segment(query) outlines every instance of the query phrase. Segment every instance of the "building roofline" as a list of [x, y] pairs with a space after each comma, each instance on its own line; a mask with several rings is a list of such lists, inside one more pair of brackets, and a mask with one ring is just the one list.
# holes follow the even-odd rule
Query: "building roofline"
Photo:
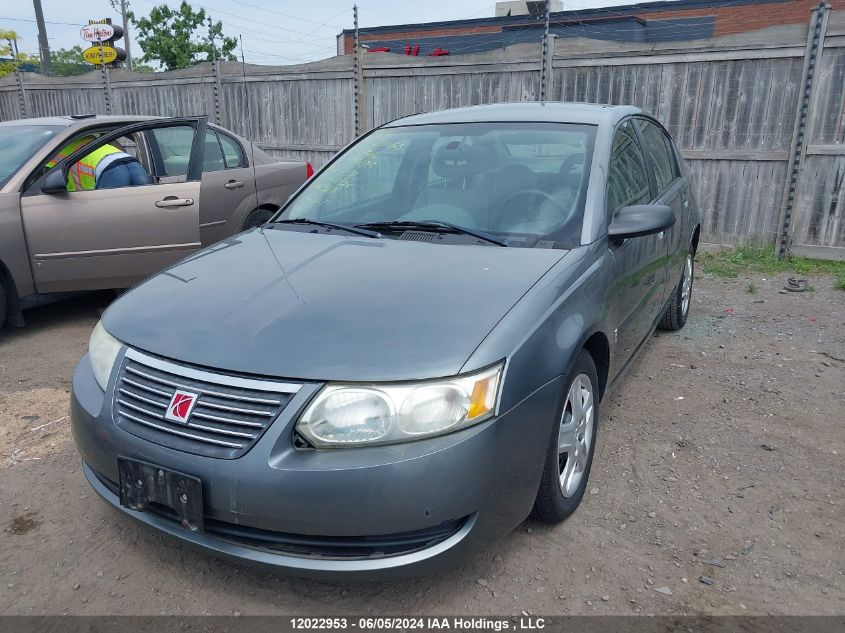
[[[635, 14], [655, 12], [676, 11], [741, 6], [746, 5], [787, 3], [791, 0], [658, 0], [639, 4], [623, 5], [600, 8], [589, 8], [556, 12], [550, 12], [550, 20], [566, 20], [581, 21], [585, 19], [607, 19], [610, 12], [617, 17], [620, 12]], [[400, 28], [404, 31], [412, 31], [437, 30], [447, 26], [453, 28], [487, 26], [500, 26], [504, 28], [537, 22], [541, 24], [544, 16], [520, 15], [518, 16], [495, 16], [457, 20], [378, 26], [358, 30], [368, 35], [393, 32]], [[354, 29], [344, 29], [337, 36], [353, 35]]]

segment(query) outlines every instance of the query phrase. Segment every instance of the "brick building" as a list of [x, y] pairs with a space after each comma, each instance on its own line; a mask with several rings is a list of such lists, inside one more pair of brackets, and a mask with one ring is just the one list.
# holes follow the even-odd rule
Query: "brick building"
[[[550, 14], [550, 32], [560, 37], [579, 37], [624, 42], [650, 42], [683, 41], [733, 34], [786, 24], [808, 23], [812, 8], [819, 4], [819, 0], [664, 0], [633, 5], [554, 12]], [[528, 2], [529, 10], [524, 14], [439, 22], [385, 26], [359, 29], [359, 38], [370, 52], [387, 52], [411, 55], [453, 55], [501, 48], [519, 43], [540, 41], [544, 19], [537, 9], [538, 2]], [[337, 36], [338, 54], [351, 53], [354, 47], [353, 30], [345, 30]], [[845, 9], [845, 0], [826, 0], [835, 11]]]

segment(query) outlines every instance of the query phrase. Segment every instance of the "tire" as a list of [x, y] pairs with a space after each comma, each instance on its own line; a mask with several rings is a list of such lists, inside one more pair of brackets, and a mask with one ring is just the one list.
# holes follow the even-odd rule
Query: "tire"
[[247, 215], [241, 224], [240, 231], [244, 231], [264, 224], [277, 212], [274, 210], [260, 208], [254, 210]]
[[0, 283], [0, 330], [2, 330], [5, 320], [8, 308], [8, 305], [6, 291], [1, 281]]
[[[545, 464], [533, 511], [535, 517], [545, 522], [553, 524], [561, 522], [573, 513], [580, 503], [587, 485], [595, 450], [599, 419], [598, 377], [592, 356], [585, 350], [581, 350], [565, 383], [566, 389], [561, 397], [558, 420], [554, 427], [547, 452]], [[580, 401], [582, 414], [578, 415], [578, 409], [573, 407], [573, 402]], [[568, 450], [561, 450], [563, 446], [568, 446]]]
[[691, 247], [687, 254], [682, 275], [672, 299], [662, 317], [658, 327], [664, 330], [679, 330], [684, 327], [688, 317], [691, 299], [694, 276], [694, 251]]

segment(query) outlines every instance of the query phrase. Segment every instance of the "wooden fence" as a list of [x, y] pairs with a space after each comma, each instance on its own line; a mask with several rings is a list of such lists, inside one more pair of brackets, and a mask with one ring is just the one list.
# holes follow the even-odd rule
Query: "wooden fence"
[[[703, 215], [702, 240], [719, 244], [778, 243], [785, 223], [792, 253], [845, 260], [845, 12], [817, 11], [805, 23], [713, 39], [653, 44], [625, 44], [588, 40], [557, 40], [551, 47], [552, 68], [546, 93], [554, 100], [636, 105], [658, 117], [675, 137], [691, 169]], [[181, 71], [145, 75], [121, 71], [111, 71], [111, 100], [113, 113], [173, 116], [219, 112], [221, 124], [250, 139], [273, 155], [311, 160], [318, 167], [354, 137], [352, 58], [344, 56], [298, 66], [270, 67], [222, 63], [216, 77], [207, 63]], [[465, 56], [411, 59], [388, 54], [365, 54], [361, 103], [365, 129], [401, 116], [463, 105], [538, 99], [540, 70], [539, 43]], [[28, 117], [104, 111], [104, 87], [98, 72], [83, 76], [58, 79], [26, 74], [22, 80]], [[0, 120], [21, 117], [17, 85], [11, 77], [0, 80]], [[215, 110], [215, 83], [220, 99]]]

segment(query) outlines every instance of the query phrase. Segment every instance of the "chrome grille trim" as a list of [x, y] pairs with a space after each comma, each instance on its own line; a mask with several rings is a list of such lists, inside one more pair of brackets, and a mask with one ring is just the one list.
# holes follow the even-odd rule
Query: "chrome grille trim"
[[127, 390], [122, 387], [118, 389], [119, 393], [145, 403], [157, 406], [167, 406], [167, 402], [163, 403], [146, 398], [134, 393]]
[[236, 413], [261, 416], [271, 416], [272, 413], [264, 411], [253, 410], [221, 405], [219, 404], [207, 402], [203, 402], [203, 406], [210, 408]]
[[[148, 441], [174, 449], [205, 456], [231, 459], [240, 456], [252, 447], [302, 386], [292, 383], [232, 376], [185, 366], [151, 356], [130, 348], [124, 354], [116, 381], [112, 403], [116, 425]], [[186, 423], [166, 417], [167, 408], [176, 390], [198, 395]]]
[[145, 409], [139, 406], [129, 403], [122, 399], [118, 398], [118, 403], [136, 411], [157, 419], [164, 419], [164, 415], [153, 412]]
[[171, 395], [168, 392], [162, 391], [132, 380], [128, 378], [124, 377], [123, 382], [144, 390], [149, 392], [157, 394], [170, 399]]
[[123, 416], [141, 424], [145, 425], [158, 430], [167, 432], [187, 438], [191, 439], [198, 440], [217, 445], [234, 448], [242, 448], [243, 445], [206, 438], [196, 435], [166, 428], [147, 421], [141, 418], [130, 415], [132, 414], [122, 413]]
[[[231, 424], [256, 428], [264, 428], [260, 423], [235, 420], [219, 416], [212, 415], [194, 411], [191, 416], [209, 420]], [[202, 406], [207, 406], [205, 402]]]
[[[279, 400], [260, 399], [241, 396], [229, 396], [222, 393], [204, 389], [201, 390], [197, 389], [200, 393], [213, 396], [228, 398], [233, 398], [241, 401], [272, 405], [277, 405], [281, 404]], [[178, 383], [150, 375], [127, 366], [126, 371], [155, 382], [176, 388], [181, 388]]]
[[190, 421], [187, 426], [193, 428], [235, 437], [250, 439], [254, 439], [253, 435], [248, 433], [226, 430], [194, 423]]

